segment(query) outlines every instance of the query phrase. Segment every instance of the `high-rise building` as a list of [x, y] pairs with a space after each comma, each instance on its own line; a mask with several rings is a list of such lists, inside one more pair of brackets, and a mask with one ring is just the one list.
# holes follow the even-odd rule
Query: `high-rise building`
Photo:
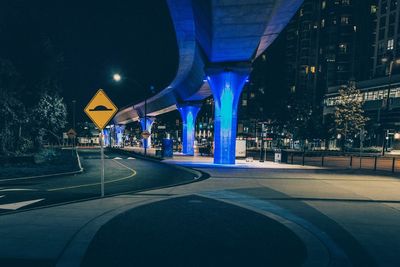
[[400, 69], [397, 64], [394, 64], [396, 59], [400, 58], [400, 7], [398, 0], [380, 0], [378, 8], [376, 10], [377, 17], [376, 24], [375, 45], [374, 49], [373, 66], [373, 73], [375, 77], [387, 76], [390, 74], [400, 73]]
[[320, 108], [324, 94], [328, 87], [344, 84], [351, 80], [362, 80], [367, 79], [371, 76], [374, 33], [374, 22], [376, 7], [373, 0], [305, 0], [302, 6], [290, 23], [286, 30], [287, 51], [286, 55], [287, 71], [287, 84], [294, 102], [304, 99], [312, 103], [312, 109]]

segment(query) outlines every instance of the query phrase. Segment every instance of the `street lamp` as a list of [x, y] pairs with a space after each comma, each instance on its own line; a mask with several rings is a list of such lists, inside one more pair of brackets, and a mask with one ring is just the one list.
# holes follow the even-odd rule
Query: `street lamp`
[[[76, 100], [72, 100], [73, 108], [73, 128], [75, 132], [76, 130], [76, 113], [75, 115]], [[73, 139], [73, 147], [77, 148], [76, 147], [76, 136], [74, 136]]]
[[[145, 121], [143, 130], [146, 131], [147, 129], [147, 102], [148, 96], [146, 96], [144, 102], [144, 119]], [[118, 83], [119, 82], [122, 80], [122, 76], [118, 73], [114, 73], [113, 76], [113, 80]], [[137, 81], [129, 78], [129, 81], [136, 83], [137, 85], [143, 89], [147, 88]], [[151, 94], [155, 94], [155, 90], [154, 86], [150, 86], [150, 90]], [[147, 153], [147, 143], [144, 147], [144, 154], [146, 157]], [[124, 78], [125, 81], [128, 78]]]
[[117, 82], [121, 81], [121, 75], [119, 73], [115, 73], [113, 76], [113, 80]]
[[[389, 78], [387, 94], [382, 106], [384, 106], [386, 115], [388, 115], [388, 113], [390, 109], [390, 95], [391, 91], [392, 75], [393, 67], [396, 63], [396, 65], [400, 64], [400, 59], [396, 58], [398, 59], [391, 59], [389, 63], [389, 67], [388, 74]], [[386, 155], [385, 154], [385, 149], [387, 152], [388, 141], [389, 137], [388, 132], [390, 130], [387, 130], [383, 129], [383, 133], [384, 137], [382, 143], [382, 156]], [[387, 58], [382, 58], [382, 63], [386, 63], [390, 60]]]

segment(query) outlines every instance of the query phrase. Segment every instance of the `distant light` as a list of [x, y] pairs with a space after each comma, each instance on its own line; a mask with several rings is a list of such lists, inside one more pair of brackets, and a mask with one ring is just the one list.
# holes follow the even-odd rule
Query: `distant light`
[[113, 75], [113, 80], [117, 82], [119, 82], [121, 79], [121, 75], [117, 73]]
[[389, 60], [386, 58], [382, 58], [381, 61], [383, 63], [385, 63]]
[[395, 133], [394, 138], [395, 139], [397, 140], [400, 139], [400, 133]]

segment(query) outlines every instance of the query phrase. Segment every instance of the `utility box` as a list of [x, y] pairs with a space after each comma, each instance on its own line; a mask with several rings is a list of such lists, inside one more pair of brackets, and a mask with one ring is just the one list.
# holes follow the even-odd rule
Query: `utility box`
[[282, 155], [281, 150], [279, 149], [275, 149], [274, 152], [274, 162], [281, 163]]
[[246, 158], [246, 140], [236, 140], [236, 147], [235, 154], [236, 158]]
[[171, 139], [164, 138], [162, 142], [162, 157], [167, 157], [172, 158], [173, 156], [173, 140]]
[[288, 153], [285, 151], [281, 149], [275, 149], [274, 152], [274, 162], [281, 163], [287, 163], [288, 157]]

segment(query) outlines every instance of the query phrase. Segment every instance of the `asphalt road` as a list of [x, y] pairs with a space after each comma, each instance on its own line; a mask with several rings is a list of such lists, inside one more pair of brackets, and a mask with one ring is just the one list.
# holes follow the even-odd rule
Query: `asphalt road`
[[[88, 150], [80, 150], [79, 153], [84, 172], [80, 174], [65, 176], [55, 176], [42, 178], [24, 179], [12, 179], [0, 180], [0, 214], [40, 207], [99, 197], [101, 193], [100, 175], [101, 163], [99, 149], [92, 149]], [[161, 163], [150, 161], [124, 155], [120, 155], [114, 152], [105, 152], [105, 196], [110, 195], [168, 186], [186, 182], [194, 181], [196, 175], [185, 170]]]

